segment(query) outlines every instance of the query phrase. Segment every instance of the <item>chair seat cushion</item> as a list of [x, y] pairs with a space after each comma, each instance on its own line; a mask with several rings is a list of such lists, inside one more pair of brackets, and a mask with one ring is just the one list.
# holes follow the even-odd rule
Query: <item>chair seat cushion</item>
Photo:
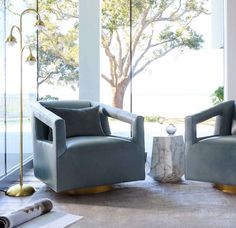
[[198, 142], [199, 144], [199, 146], [207, 146], [213, 148], [211, 147], [216, 147], [218, 148], [219, 146], [225, 148], [230, 149], [228, 148], [232, 148], [230, 147], [236, 148], [236, 135], [231, 135], [227, 136], [219, 136], [207, 138], [202, 140]]
[[189, 150], [186, 155], [186, 178], [194, 180], [205, 181], [216, 183], [221, 183], [233, 185], [236, 185], [236, 167], [235, 163], [236, 159], [236, 136], [221, 136], [217, 137], [213, 137], [202, 140], [197, 143], [193, 144]]
[[59, 158], [57, 164], [59, 178], [58, 184], [66, 188], [71, 189], [81, 187], [89, 187], [101, 185], [107, 185], [129, 181], [144, 179], [145, 175], [144, 164], [145, 166], [145, 155], [140, 147], [131, 140], [115, 136], [83, 136], [79, 137], [74, 137], [66, 139], [67, 150]]
[[121, 137], [105, 136], [83, 136], [79, 137], [75, 137], [67, 138], [66, 140], [67, 150], [73, 150], [78, 151], [83, 149], [83, 151], [98, 150], [102, 149], [107, 150], [115, 150], [116, 148], [121, 149], [123, 148], [124, 149], [132, 145], [131, 140], [125, 139]]

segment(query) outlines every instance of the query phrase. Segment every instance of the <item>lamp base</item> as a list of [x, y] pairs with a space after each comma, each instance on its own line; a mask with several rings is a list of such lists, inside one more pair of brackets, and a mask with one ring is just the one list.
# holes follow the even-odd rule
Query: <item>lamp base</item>
[[32, 186], [26, 185], [22, 185], [19, 184], [12, 186], [7, 190], [6, 195], [16, 197], [30, 196], [31, 195], [35, 192], [35, 190]]
[[65, 193], [72, 195], [85, 195], [94, 194], [106, 192], [110, 191], [114, 188], [112, 186], [108, 185], [102, 185], [104, 186], [99, 186], [88, 188], [83, 188], [71, 190], [64, 192]]
[[223, 192], [227, 193], [236, 194], [236, 186], [232, 185], [217, 184], [214, 184], [213, 187]]

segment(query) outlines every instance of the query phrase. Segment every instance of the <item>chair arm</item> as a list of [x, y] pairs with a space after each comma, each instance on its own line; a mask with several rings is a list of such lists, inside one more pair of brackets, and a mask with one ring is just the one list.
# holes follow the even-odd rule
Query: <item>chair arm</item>
[[105, 115], [112, 118], [116, 119], [120, 121], [125, 122], [131, 125], [132, 131], [132, 136], [131, 140], [137, 143], [143, 148], [144, 148], [144, 118], [141, 116], [128, 112], [118, 108], [113, 107], [103, 104], [94, 102], [93, 105], [99, 105], [101, 108], [101, 112]]
[[[33, 102], [35, 103], [32, 103], [32, 112], [33, 118], [35, 118], [42, 122], [46, 125], [52, 129], [53, 135], [53, 146], [54, 150], [58, 157], [62, 154], [63, 154], [66, 149], [66, 138], [65, 121], [61, 118], [52, 112], [47, 109], [43, 106], [37, 102]], [[33, 130], [37, 131], [37, 128], [35, 125]], [[37, 133], [36, 132], [35, 137], [37, 137]], [[36, 139], [39, 140], [41, 139]]]
[[215, 129], [214, 136], [219, 135], [227, 135], [229, 132], [229, 130], [232, 120], [234, 101], [227, 101], [215, 106], [190, 116], [185, 117], [185, 138], [186, 144], [193, 144], [204, 138], [212, 137], [213, 136], [209, 136], [198, 138], [197, 137], [197, 124], [198, 124], [207, 120], [213, 117], [217, 117], [217, 119], [215, 125]]

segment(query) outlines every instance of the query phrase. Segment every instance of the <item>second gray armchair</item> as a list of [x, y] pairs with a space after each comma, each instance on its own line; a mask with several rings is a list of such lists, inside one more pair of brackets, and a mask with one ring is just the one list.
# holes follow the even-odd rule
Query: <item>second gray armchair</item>
[[[196, 114], [186, 117], [185, 122], [186, 156], [186, 179], [210, 182], [220, 185], [236, 185], [236, 108], [235, 101], [228, 101]], [[204, 137], [197, 137], [197, 124], [198, 124], [211, 118], [216, 116], [215, 131], [212, 135]]]
[[[144, 147], [144, 134], [143, 117], [115, 108], [95, 102], [85, 101], [47, 101], [43, 102], [36, 102], [32, 105], [33, 119], [32, 123], [33, 129], [34, 161], [34, 175], [45, 183], [56, 192], [60, 192], [80, 188], [85, 188], [118, 183], [130, 181], [141, 180], [145, 178], [145, 168], [146, 155]], [[123, 137], [115, 136], [111, 134], [108, 121], [108, 117], [114, 118], [124, 122], [129, 123], [132, 127], [132, 137]], [[77, 121], [82, 119], [83, 123]]]

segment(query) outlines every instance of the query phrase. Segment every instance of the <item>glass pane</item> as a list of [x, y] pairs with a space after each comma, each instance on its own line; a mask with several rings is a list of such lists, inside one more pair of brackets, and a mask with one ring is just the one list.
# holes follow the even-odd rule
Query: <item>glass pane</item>
[[[137, 35], [135, 31], [138, 31], [137, 27], [145, 28], [140, 36], [138, 44], [134, 50], [133, 67], [134, 80], [133, 91], [134, 101], [133, 108], [139, 112], [141, 112], [145, 115], [157, 115], [169, 117], [182, 117], [189, 113], [202, 109], [211, 103], [210, 95], [214, 87], [213, 85], [203, 86], [204, 78], [208, 77], [215, 85], [219, 82], [218, 78], [209, 69], [209, 54], [214, 55], [210, 47], [211, 15], [204, 15], [204, 11], [209, 11], [210, 4], [205, 1], [196, 1], [191, 9], [187, 10], [186, 1], [176, 1], [170, 4], [161, 6], [154, 1], [144, 4], [140, 17], [144, 14], [148, 6], [151, 5], [147, 18], [153, 22], [145, 27], [139, 22], [133, 30], [134, 36], [133, 40]], [[218, 69], [221, 74], [217, 74], [222, 81], [222, 64]], [[154, 22], [155, 14], [155, 13], [163, 11]], [[178, 21], [177, 19], [170, 20], [171, 15], [176, 17], [180, 17]], [[204, 6], [204, 10], [199, 9]], [[202, 11], [199, 16], [199, 10]], [[200, 2], [204, 2], [203, 6]], [[197, 82], [199, 86], [195, 86]]]
[[[207, 0], [197, 1], [191, 1], [187, 0], [181, 1], [145, 1], [133, 0], [132, 8], [133, 22], [132, 26], [133, 58], [133, 84], [132, 88], [133, 98], [133, 112], [146, 116], [146, 120], [157, 120], [154, 122], [149, 121], [145, 123], [146, 141], [146, 150], [150, 151], [152, 136], [162, 134], [167, 136], [166, 128], [172, 122], [177, 128], [176, 134], [184, 135], [184, 116], [200, 111], [213, 105], [211, 95], [218, 86], [223, 85], [223, 48], [212, 48], [212, 38], [211, 34], [212, 28], [212, 2]], [[158, 123], [160, 117], [164, 117], [164, 124]]]
[[4, 175], [5, 173], [5, 103], [4, 99], [5, 93], [5, 45], [5, 24], [4, 26], [5, 20], [5, 16], [4, 2], [0, 0], [0, 177]]
[[[131, 42], [130, 37], [131, 33], [130, 26], [130, 1], [107, 0], [103, 0], [102, 5], [102, 13], [101, 17], [102, 29], [101, 34], [102, 38], [101, 51], [102, 52], [101, 57], [101, 102], [129, 111], [130, 111], [131, 107], [130, 98], [130, 73], [131, 69], [130, 60], [130, 48]], [[120, 134], [121, 129], [117, 126], [121, 126], [115, 121], [110, 121], [111, 127], [116, 132]], [[122, 129], [123, 135], [130, 135], [130, 125], [122, 125]]]
[[[35, 13], [27, 12], [22, 17], [22, 32], [23, 62], [20, 61], [20, 35], [18, 29], [13, 29], [12, 35], [17, 39], [17, 44], [12, 47], [7, 47], [6, 52], [6, 91], [7, 133], [7, 170], [8, 172], [19, 165], [20, 143], [20, 80], [21, 76], [20, 71], [22, 65], [22, 85], [23, 113], [23, 155], [24, 161], [32, 156], [32, 143], [30, 121], [30, 102], [36, 99], [36, 66], [28, 66], [25, 60], [29, 54], [29, 48], [31, 48], [33, 55], [35, 55], [36, 33], [34, 26], [36, 19]], [[31, 1], [7, 1], [6, 24], [6, 31], [8, 36], [13, 25], [20, 26], [20, 15], [23, 10], [30, 8], [36, 9], [36, 4]]]
[[215, 135], [214, 129], [215, 131], [215, 126], [216, 118], [218, 117], [214, 117], [212, 118], [211, 118], [207, 120], [196, 125], [197, 130], [196, 131], [197, 135], [196, 136], [197, 138], [202, 137], [207, 137]]
[[79, 16], [78, 12], [79, 2], [78, 0], [66, 0], [60, 1], [54, 0], [50, 1], [42, 0], [38, 0], [38, 8], [43, 20], [44, 20], [46, 27], [46, 32], [39, 32], [39, 67], [37, 88], [38, 86], [39, 99], [78, 99], [79, 73]]

